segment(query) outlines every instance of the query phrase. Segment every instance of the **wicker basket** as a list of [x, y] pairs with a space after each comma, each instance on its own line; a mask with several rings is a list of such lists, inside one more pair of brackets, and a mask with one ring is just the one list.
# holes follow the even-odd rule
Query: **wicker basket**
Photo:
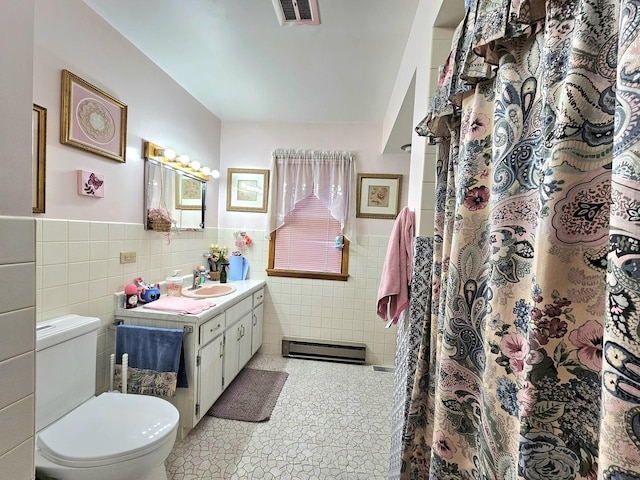
[[220, 278], [220, 271], [210, 271], [209, 274], [210, 279], [214, 281], [218, 281]]
[[171, 231], [171, 226], [172, 226], [171, 222], [165, 219], [159, 218], [153, 218], [151, 221], [153, 231], [167, 232]]

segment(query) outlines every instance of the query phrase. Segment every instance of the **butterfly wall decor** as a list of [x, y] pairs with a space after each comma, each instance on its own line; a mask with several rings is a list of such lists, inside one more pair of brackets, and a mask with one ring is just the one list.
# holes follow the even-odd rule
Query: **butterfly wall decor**
[[78, 194], [84, 196], [89, 196], [102, 198], [104, 195], [104, 176], [93, 172], [79, 170], [77, 171], [78, 189]]

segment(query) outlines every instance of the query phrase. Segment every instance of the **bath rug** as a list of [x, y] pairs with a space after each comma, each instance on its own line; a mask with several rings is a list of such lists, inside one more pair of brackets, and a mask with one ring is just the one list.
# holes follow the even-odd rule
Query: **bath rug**
[[284, 372], [243, 368], [206, 414], [220, 418], [250, 422], [262, 422], [269, 419], [274, 408], [280, 393], [289, 374]]

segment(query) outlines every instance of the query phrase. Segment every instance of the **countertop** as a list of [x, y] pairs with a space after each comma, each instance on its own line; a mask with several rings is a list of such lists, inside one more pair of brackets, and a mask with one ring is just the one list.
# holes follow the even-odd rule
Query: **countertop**
[[[249, 279], [247, 280], [226, 282], [227, 284], [236, 287], [235, 291], [227, 295], [202, 299], [192, 299], [196, 302], [208, 302], [216, 305], [198, 314], [186, 314], [161, 311], [145, 308], [143, 304], [131, 309], [124, 309], [124, 303], [125, 297], [124, 292], [119, 292], [115, 294], [115, 311], [114, 313], [116, 321], [120, 318], [140, 318], [162, 320], [173, 320], [184, 323], [184, 322], [197, 324], [209, 319], [224, 311], [234, 304], [264, 287], [266, 283], [264, 279]], [[202, 286], [205, 287], [221, 284], [219, 282], [208, 281]]]

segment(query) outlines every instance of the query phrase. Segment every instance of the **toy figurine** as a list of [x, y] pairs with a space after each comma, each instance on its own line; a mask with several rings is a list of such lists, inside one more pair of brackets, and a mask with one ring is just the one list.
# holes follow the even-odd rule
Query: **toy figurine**
[[132, 308], [136, 308], [138, 303], [138, 287], [134, 284], [129, 284], [125, 286], [124, 292], [126, 297], [125, 308], [128, 309]]

